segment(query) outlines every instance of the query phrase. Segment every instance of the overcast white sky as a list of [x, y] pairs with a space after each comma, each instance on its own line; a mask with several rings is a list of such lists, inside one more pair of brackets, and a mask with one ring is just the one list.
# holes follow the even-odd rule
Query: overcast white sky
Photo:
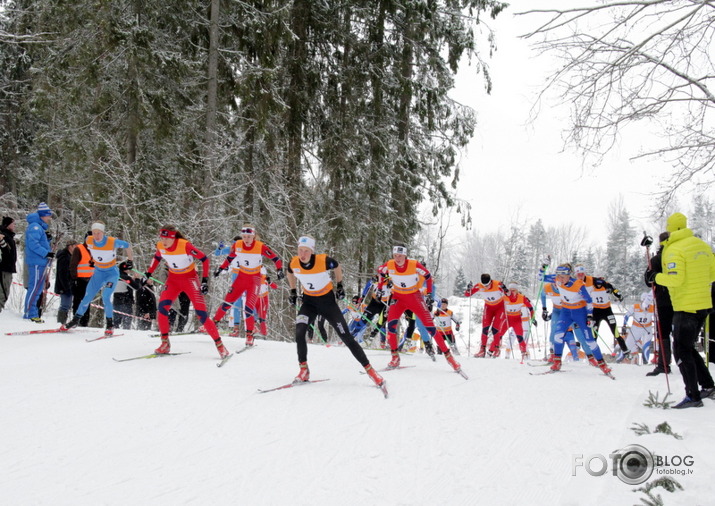
[[[463, 155], [461, 178], [458, 195], [472, 203], [475, 228], [483, 233], [507, 229], [512, 222], [534, 223], [540, 217], [546, 227], [570, 223], [589, 226], [591, 243], [605, 239], [609, 205], [621, 194], [636, 229], [648, 229], [649, 233], [658, 232], [651, 224], [653, 198], [648, 196], [657, 190], [658, 179], [666, 174], [669, 166], [645, 160], [631, 162], [628, 158], [638, 154], [641, 142], [648, 142], [647, 136], [630, 136], [601, 165], [592, 171], [590, 164], [584, 166], [580, 157], [572, 148], [563, 153], [563, 128], [568, 125], [569, 108], [552, 96], [552, 103], [543, 103], [536, 123], [529, 123], [531, 110], [547, 76], [557, 63], [549, 56], [536, 54], [529, 47], [530, 42], [518, 38], [543, 18], [532, 16], [514, 16], [514, 13], [534, 8], [534, 2], [529, 0], [511, 0], [511, 6], [494, 20], [486, 21], [496, 32], [498, 49], [490, 61], [493, 89], [491, 95], [485, 95], [482, 75], [476, 76], [473, 67], [463, 69], [459, 76], [457, 90], [451, 95], [457, 100], [474, 108], [478, 117], [477, 133]], [[539, 9], [556, 3], [551, 0], [539, 2]], [[568, 2], [572, 6], [581, 2]]]

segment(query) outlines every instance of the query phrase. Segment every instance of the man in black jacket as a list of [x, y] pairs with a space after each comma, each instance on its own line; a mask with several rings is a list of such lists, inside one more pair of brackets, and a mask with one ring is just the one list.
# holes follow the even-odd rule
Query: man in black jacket
[[647, 281], [652, 278], [652, 273], [658, 273], [662, 272], [662, 253], [665, 243], [669, 236], [669, 232], [663, 232], [659, 237], [660, 245], [658, 251], [650, 260], [649, 266], [645, 274], [646, 285], [651, 287], [655, 286], [656, 318], [655, 333], [655, 337], [659, 347], [659, 355], [657, 364], [654, 370], [648, 373], [647, 376], [656, 376], [662, 373], [671, 373], [670, 365], [672, 356], [671, 339], [671, 335], [674, 312], [669, 293], [667, 287], [661, 286]]
[[13, 218], [9, 217], [3, 217], [0, 227], [0, 310], [1, 313], [6, 303], [9, 298], [12, 284], [13, 275], [16, 271], [17, 252], [15, 240], [15, 223]]
[[68, 313], [72, 305], [73, 297], [73, 285], [70, 273], [70, 262], [73, 252], [77, 245], [74, 240], [70, 240], [65, 247], [58, 252], [55, 257], [57, 262], [56, 265], [55, 292], [60, 296], [60, 304], [57, 315], [57, 322], [61, 324], [66, 324], [68, 317]]

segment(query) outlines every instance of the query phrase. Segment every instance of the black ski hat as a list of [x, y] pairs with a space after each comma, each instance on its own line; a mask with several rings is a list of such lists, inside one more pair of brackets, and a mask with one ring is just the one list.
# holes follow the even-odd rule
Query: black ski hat
[[491, 276], [488, 274], [482, 274], [481, 277], [481, 283], [485, 285], [491, 282]]
[[2, 228], [6, 228], [15, 221], [13, 218], [5, 216], [3, 216], [2, 219], [2, 225], [1, 223]]

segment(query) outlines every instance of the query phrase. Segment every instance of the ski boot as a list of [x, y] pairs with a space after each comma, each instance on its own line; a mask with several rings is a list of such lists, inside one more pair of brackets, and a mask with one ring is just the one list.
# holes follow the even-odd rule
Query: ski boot
[[444, 352], [444, 354], [445, 358], [449, 364], [453, 369], [455, 372], [459, 372], [461, 370], [461, 366], [456, 360], [452, 354], [451, 351], [448, 350]]
[[603, 359], [599, 361], [597, 361], [598, 367], [600, 369], [601, 369], [603, 373], [608, 375], [611, 371], [611, 370]]
[[107, 319], [106, 317], [106, 329], [104, 333], [104, 337], [109, 337], [113, 336], [114, 332], [114, 326], [113, 319], [112, 317], [108, 317]]
[[372, 367], [369, 363], [365, 368], [367, 375], [372, 379], [376, 386], [380, 387], [386, 382], [380, 374]]
[[240, 332], [239, 327], [234, 327], [232, 331], [229, 334], [230, 337], [239, 337]]
[[396, 351], [392, 351], [391, 354], [392, 357], [390, 361], [387, 366], [387, 368], [392, 369], [399, 367], [400, 363], [400, 357], [398, 352]]
[[561, 370], [562, 362], [561, 357], [554, 357], [553, 363], [550, 368], [551, 371], [559, 371]]
[[219, 338], [219, 340], [215, 342], [218, 351], [222, 359], [227, 357], [230, 353], [225, 347], [221, 340]]
[[248, 331], [247, 329], [246, 334], [246, 338], [245, 345], [246, 347], [250, 347], [254, 345], [254, 340], [253, 331]]
[[68, 311], [64, 310], [58, 310], [57, 317], [57, 322], [63, 325], [67, 322], [68, 316]]
[[293, 382], [296, 383], [304, 382], [308, 382], [310, 374], [307, 362], [302, 362], [299, 364], [300, 368], [299, 374], [295, 378]]
[[161, 345], [156, 349], [155, 349], [154, 353], [159, 355], [163, 354], [167, 354], [170, 353], [170, 344], [169, 340], [168, 335], [162, 335], [161, 338]]
[[71, 320], [66, 324], [61, 325], [60, 330], [61, 331], [66, 331], [78, 325], [82, 316], [80, 315], [75, 314]]
[[492, 350], [490, 350], [489, 354], [491, 358], [497, 358], [499, 357], [501, 353], [501, 349], [500, 348], [496, 348]]
[[588, 359], [589, 364], [595, 367], [599, 367], [599, 362], [592, 356], [594, 355], [588, 355], [587, 359]]
[[632, 362], [630, 352], [626, 350], [620, 358], [616, 360], [616, 363], [620, 363], [629, 364]]
[[474, 355], [475, 358], [485, 358], [486, 354], [486, 346], [482, 345], [479, 352]]
[[30, 321], [34, 323], [44, 323], [44, 321], [41, 317], [37, 316], [39, 317], [35, 317], [29, 318], [29, 322]]
[[435, 352], [431, 341], [429, 341], [424, 343], [426, 353], [434, 360], [435, 354]]

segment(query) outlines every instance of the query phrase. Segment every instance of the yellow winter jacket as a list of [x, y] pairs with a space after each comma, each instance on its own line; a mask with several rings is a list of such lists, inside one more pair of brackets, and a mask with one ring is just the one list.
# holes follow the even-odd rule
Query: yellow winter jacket
[[668, 288], [674, 310], [678, 311], [693, 312], [712, 307], [711, 285], [715, 279], [715, 256], [711, 247], [700, 239], [694, 236], [691, 229], [685, 228], [671, 233], [662, 254], [662, 265], [663, 271], [656, 276], [655, 280], [657, 284]]

